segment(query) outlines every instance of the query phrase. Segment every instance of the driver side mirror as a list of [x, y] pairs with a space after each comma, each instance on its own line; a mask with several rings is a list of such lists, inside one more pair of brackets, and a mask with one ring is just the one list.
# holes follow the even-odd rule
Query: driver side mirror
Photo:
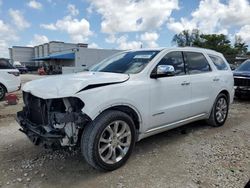
[[156, 78], [166, 77], [175, 76], [175, 68], [171, 65], [158, 65], [155, 70], [151, 73], [150, 77], [153, 78], [158, 79]]

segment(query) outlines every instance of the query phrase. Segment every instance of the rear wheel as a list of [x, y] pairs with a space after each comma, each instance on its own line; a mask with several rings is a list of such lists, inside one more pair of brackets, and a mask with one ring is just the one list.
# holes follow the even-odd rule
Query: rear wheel
[[83, 132], [81, 143], [81, 147], [83, 155], [87, 162], [92, 166], [97, 169], [105, 170], [109, 171], [114, 170], [122, 166], [126, 162], [130, 155], [134, 147], [135, 141], [135, 128], [134, 123], [130, 116], [125, 113], [119, 111], [115, 111], [106, 111], [96, 118], [93, 122], [89, 124]]
[[1, 100], [5, 97], [6, 91], [5, 87], [1, 84], [0, 85], [0, 100]]
[[215, 101], [212, 111], [208, 120], [208, 124], [212, 126], [216, 127], [224, 125], [224, 124], [226, 120], [228, 115], [229, 104], [228, 97], [224, 94], [222, 93], [218, 95]]

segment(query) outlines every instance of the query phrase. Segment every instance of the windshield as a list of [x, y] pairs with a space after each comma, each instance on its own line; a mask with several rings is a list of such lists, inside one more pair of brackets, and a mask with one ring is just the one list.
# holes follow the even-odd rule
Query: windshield
[[250, 71], [250, 60], [248, 60], [244, 62], [238, 67], [237, 71]]
[[160, 51], [134, 51], [130, 52], [126, 52], [117, 54], [111, 57], [104, 60], [91, 68], [90, 71], [99, 72], [107, 72], [118, 73], [135, 74], [141, 72], [146, 66]]

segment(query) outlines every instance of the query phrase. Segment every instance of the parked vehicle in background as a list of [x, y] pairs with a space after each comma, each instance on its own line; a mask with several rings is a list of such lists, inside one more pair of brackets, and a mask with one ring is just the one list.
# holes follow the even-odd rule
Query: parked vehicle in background
[[36, 71], [40, 68], [38, 66], [32, 65], [26, 65], [26, 69], [27, 68], [29, 72], [38, 72]]
[[24, 106], [23, 110], [17, 113], [17, 120], [22, 128], [21, 131], [25, 133], [35, 145], [43, 144], [47, 147], [59, 146], [80, 146], [84, 157], [89, 164], [97, 169], [108, 170], [113, 170], [118, 168], [126, 162], [134, 148], [135, 142], [152, 135], [198, 120], [206, 120], [212, 126], [218, 127], [223, 125], [227, 118], [229, 106], [234, 97], [233, 73], [223, 55], [211, 50], [195, 48], [160, 48], [158, 49], [149, 49], [133, 50], [119, 53], [103, 61], [91, 68], [89, 72], [85, 72], [49, 77], [26, 83], [23, 88]]
[[15, 65], [15, 68], [18, 69], [21, 74], [28, 73], [28, 68], [27, 70], [26, 66], [22, 65]]
[[2, 100], [5, 96], [6, 93], [12, 92], [20, 89], [21, 85], [20, 77], [19, 74], [20, 74], [19, 71], [12, 66], [7, 59], [0, 58], [0, 100]]
[[46, 73], [44, 67], [40, 67], [40, 69], [39, 67], [37, 71], [39, 75], [46, 75]]
[[236, 70], [237, 66], [233, 64], [229, 64], [232, 71]]
[[241, 64], [234, 72], [234, 77], [235, 93], [236, 97], [240, 98], [246, 96], [250, 96], [250, 60], [247, 60]]

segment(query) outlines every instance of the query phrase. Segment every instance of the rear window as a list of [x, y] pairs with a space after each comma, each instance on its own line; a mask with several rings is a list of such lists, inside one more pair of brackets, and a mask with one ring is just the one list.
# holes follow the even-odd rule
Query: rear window
[[190, 75], [191, 74], [196, 74], [205, 73], [211, 71], [210, 66], [207, 60], [203, 54], [202, 53], [194, 52], [184, 52], [184, 54], [187, 64], [187, 69]]
[[0, 59], [0, 69], [14, 69], [14, 67], [7, 61], [9, 60], [4, 59]]
[[209, 55], [210, 58], [218, 70], [228, 70], [228, 67], [225, 62], [222, 58], [217, 56]]

